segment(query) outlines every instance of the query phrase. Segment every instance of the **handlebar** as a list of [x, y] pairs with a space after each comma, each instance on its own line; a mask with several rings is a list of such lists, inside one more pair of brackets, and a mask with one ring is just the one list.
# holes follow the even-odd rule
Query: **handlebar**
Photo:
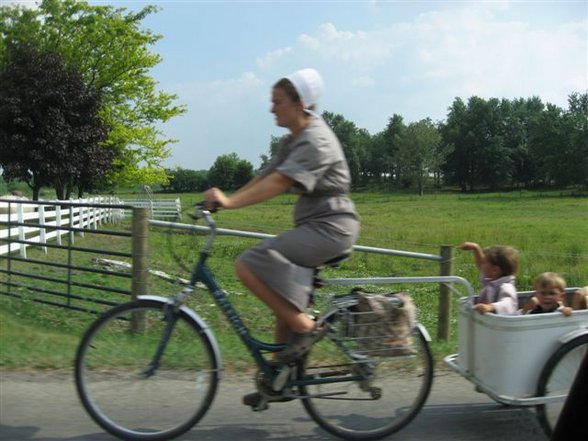
[[188, 216], [193, 219], [196, 220], [204, 219], [207, 224], [214, 223], [214, 221], [212, 218], [211, 213], [215, 213], [221, 208], [219, 204], [215, 202], [213, 204], [213, 208], [209, 209], [205, 208], [206, 202], [200, 202], [194, 205], [194, 213], [189, 213]]
[[202, 250], [205, 253], [209, 253], [215, 238], [216, 234], [216, 223], [211, 214], [217, 211], [220, 206], [215, 203], [212, 209], [205, 209], [205, 202], [200, 202], [194, 206], [194, 213], [190, 213], [189, 215], [192, 219], [197, 220], [203, 219], [205, 223], [210, 230], [206, 243]]

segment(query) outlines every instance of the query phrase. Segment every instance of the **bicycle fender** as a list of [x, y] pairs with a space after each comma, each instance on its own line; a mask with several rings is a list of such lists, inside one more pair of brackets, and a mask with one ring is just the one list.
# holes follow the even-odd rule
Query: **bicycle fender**
[[416, 327], [420, 330], [426, 341], [430, 343], [431, 342], [431, 338], [430, 335], [427, 330], [421, 323], [417, 323]]
[[573, 340], [578, 337], [588, 334], [588, 328], [580, 329], [582, 328], [571, 331], [559, 338], [558, 341], [562, 344], [568, 343], [569, 341]]
[[[218, 344], [216, 339], [212, 331], [205, 321], [194, 311], [183, 304], [179, 309], [185, 314], [201, 328], [203, 332], [210, 342], [217, 366], [218, 366], [219, 378], [220, 380], [220, 372], [222, 372], [222, 361]], [[172, 300], [165, 297], [153, 295], [143, 295], [136, 297], [140, 300], [147, 300], [169, 304], [173, 304]]]

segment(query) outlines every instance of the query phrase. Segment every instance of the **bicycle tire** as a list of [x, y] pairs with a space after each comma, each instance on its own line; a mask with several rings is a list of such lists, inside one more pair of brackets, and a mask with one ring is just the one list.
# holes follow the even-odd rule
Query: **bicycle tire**
[[[308, 397], [302, 399], [303, 406], [312, 419], [326, 431], [343, 439], [356, 440], [374, 440], [383, 438], [405, 427], [418, 413], [424, 405], [431, 389], [433, 377], [433, 359], [428, 342], [420, 328], [415, 326], [412, 336], [412, 355], [402, 356], [368, 356], [375, 368], [374, 375], [370, 385], [380, 389], [380, 397], [374, 397], [371, 392], [363, 390], [357, 381], [331, 383], [299, 387], [300, 395]], [[361, 364], [353, 361], [340, 348], [333, 339], [326, 338], [313, 347], [306, 360], [299, 368], [299, 378], [335, 376], [349, 370], [349, 375], [353, 375]]]
[[[127, 440], [159, 441], [174, 438], [189, 430], [202, 418], [213, 402], [219, 378], [219, 362], [215, 346], [201, 324], [182, 309], [176, 313], [177, 320], [159, 366], [151, 376], [145, 375], [145, 370], [151, 361], [161, 338], [168, 306], [165, 300], [142, 299], [112, 308], [96, 320], [85, 333], [78, 348], [75, 363], [75, 377], [77, 392], [85, 409], [95, 422], [105, 430], [115, 436]], [[133, 318], [141, 315], [144, 319], [141, 331], [132, 331]]]
[[[586, 353], [588, 350], [588, 334], [583, 334], [561, 345], [552, 355], [548, 360], [543, 369], [538, 380], [537, 397], [548, 397], [551, 395], [563, 395], [567, 396]], [[560, 414], [564, 405], [564, 401], [538, 405], [536, 408], [538, 421], [546, 434], [550, 439]]]

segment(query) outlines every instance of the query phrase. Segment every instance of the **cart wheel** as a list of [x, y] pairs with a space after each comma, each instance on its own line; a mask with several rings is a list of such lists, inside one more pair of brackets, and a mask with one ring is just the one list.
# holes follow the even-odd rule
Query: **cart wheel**
[[[542, 370], [538, 383], [537, 397], [547, 397], [557, 395], [562, 395], [567, 396], [586, 353], [588, 350], [588, 334], [583, 334], [565, 343], [558, 348], [549, 359]], [[537, 406], [537, 415], [539, 422], [547, 436], [550, 438], [554, 429], [560, 414], [564, 405], [564, 401], [558, 401]]]

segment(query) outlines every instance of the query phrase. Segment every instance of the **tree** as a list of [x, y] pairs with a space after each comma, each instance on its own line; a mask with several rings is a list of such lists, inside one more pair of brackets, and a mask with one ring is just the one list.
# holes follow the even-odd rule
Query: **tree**
[[74, 68], [80, 71], [86, 84], [100, 93], [102, 100], [100, 115], [108, 127], [108, 137], [103, 146], [115, 153], [115, 167], [110, 177], [111, 181], [119, 184], [164, 182], [166, 178], [161, 162], [170, 155], [169, 145], [173, 140], [165, 138], [156, 125], [184, 112], [186, 108], [172, 104], [177, 96], [156, 90], [156, 83], [147, 73], [162, 60], [159, 56], [150, 52], [148, 48], [159, 40], [161, 36], [140, 28], [142, 20], [158, 10], [153, 6], [147, 6], [137, 12], [127, 12], [125, 8], [115, 8], [111, 6], [90, 6], [87, 2], [72, 0], [42, 0], [37, 9], [28, 9], [17, 6], [0, 6], [0, 68], [7, 65], [7, 49], [28, 42], [44, 52], [60, 53], [68, 69]]
[[195, 171], [178, 167], [174, 170], [165, 170], [169, 177], [169, 182], [162, 185], [164, 191], [177, 193], [194, 192], [201, 192], [209, 188], [208, 179], [208, 172], [204, 170]]
[[535, 179], [537, 184], [550, 185], [555, 183], [557, 178], [559, 165], [564, 159], [564, 154], [569, 136], [564, 121], [563, 110], [555, 105], [548, 104], [545, 111], [530, 125], [529, 150], [534, 159], [534, 164], [536, 172]]
[[570, 184], [577, 184], [588, 188], [588, 93], [573, 93], [568, 98], [569, 108], [565, 115], [566, 126], [568, 127], [570, 151], [562, 159], [566, 165], [565, 170], [566, 182]]
[[281, 143], [288, 135], [284, 135], [280, 137], [274, 136], [272, 134], [269, 149], [269, 155], [262, 154], [260, 158], [261, 160], [260, 169], [266, 168], [270, 163], [273, 157], [278, 153], [279, 147]]
[[494, 98], [487, 100], [473, 96], [468, 101], [467, 107], [459, 98], [455, 100], [449, 112], [447, 123], [443, 125], [442, 131], [444, 140], [452, 149], [445, 167], [448, 182], [459, 184], [463, 191], [467, 189], [475, 190], [485, 186], [495, 189], [510, 184], [512, 180], [513, 170], [513, 162], [509, 150], [504, 143], [502, 128], [504, 123], [500, 109], [500, 102]]
[[208, 179], [211, 186], [218, 187], [227, 191], [238, 189], [252, 179], [253, 175], [253, 165], [249, 162], [245, 160], [241, 160], [236, 153], [218, 156], [215, 162], [208, 172]]
[[461, 98], [456, 98], [449, 110], [446, 122], [440, 126], [443, 143], [453, 151], [449, 154], [443, 167], [446, 183], [459, 185], [462, 192], [466, 190], [469, 179], [471, 166], [470, 154], [465, 136], [467, 129], [464, 125], [467, 111], [467, 107]]
[[383, 133], [384, 141], [384, 149], [380, 155], [380, 160], [384, 169], [384, 173], [390, 181], [398, 181], [401, 179], [400, 170], [398, 166], [398, 154], [400, 141], [406, 129], [402, 116], [394, 114], [390, 119]]
[[239, 160], [236, 166], [233, 179], [234, 185], [234, 189], [237, 189], [248, 183], [254, 176], [254, 168], [252, 164], [248, 161], [244, 160]]
[[356, 189], [369, 183], [370, 179], [374, 174], [370, 172], [369, 153], [374, 143], [372, 137], [366, 129], [358, 129], [354, 136], [354, 147], [353, 147], [358, 164], [359, 170], [359, 175], [356, 182], [352, 182], [352, 187]]
[[352, 186], [355, 187], [360, 180], [361, 176], [361, 167], [360, 150], [358, 147], [358, 129], [354, 123], [345, 119], [342, 115], [326, 111], [322, 115], [323, 118], [333, 131], [341, 143], [350, 171]]
[[510, 158], [512, 162], [512, 183], [527, 186], [531, 183], [534, 178], [536, 171], [535, 159], [529, 150], [529, 146], [530, 126], [540, 117], [544, 110], [544, 105], [539, 97], [533, 97], [529, 99], [518, 99], [511, 101], [504, 99], [501, 101], [500, 108], [503, 122], [502, 129], [500, 134], [509, 152]]
[[58, 54], [42, 53], [29, 46], [11, 48], [8, 63], [0, 71], [0, 163], [5, 180], [24, 180], [33, 190], [33, 199], [37, 200], [42, 186], [53, 185], [58, 199], [68, 199], [75, 186], [79, 194], [101, 184], [106, 173], [112, 169], [113, 152], [100, 144], [106, 139], [107, 130], [98, 114], [100, 103], [98, 94], [90, 87], [86, 86], [77, 70], [65, 68], [62, 58]]
[[365, 155], [361, 164], [362, 172], [362, 184], [372, 184], [379, 186], [386, 178], [386, 173], [387, 169], [384, 159], [384, 152], [386, 147], [384, 135], [384, 132], [379, 132], [373, 136], [369, 136], [369, 141], [366, 147]]
[[566, 111], [554, 105], [548, 104], [546, 109], [533, 123], [530, 128], [529, 149], [535, 161], [539, 184], [564, 186], [571, 185], [588, 185], [588, 179], [586, 170], [588, 170], [588, 94], [573, 93], [568, 97], [569, 109]]
[[399, 149], [397, 155], [397, 161], [399, 169], [402, 170], [402, 176], [410, 183], [416, 185], [419, 195], [423, 195], [426, 181], [433, 172], [438, 169], [444, 158], [439, 147], [441, 141], [441, 137], [437, 128], [429, 119], [425, 119], [418, 122], [409, 124], [402, 136], [399, 143]]

